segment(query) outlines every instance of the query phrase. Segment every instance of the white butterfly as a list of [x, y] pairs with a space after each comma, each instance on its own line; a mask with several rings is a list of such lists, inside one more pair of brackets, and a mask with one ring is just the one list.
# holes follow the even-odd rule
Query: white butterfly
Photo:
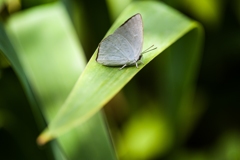
[[143, 24], [141, 15], [139, 13], [137, 14], [136, 14], [131, 17], [126, 21], [117, 29], [116, 29], [114, 33], [105, 38], [99, 45], [99, 47], [96, 59], [97, 62], [102, 64], [106, 66], [123, 66], [118, 70], [120, 70], [127, 66], [135, 64], [138, 69], [138, 65], [137, 62], [139, 61], [143, 64], [141, 60], [142, 56], [142, 54], [148, 52], [151, 47], [153, 47], [153, 45], [146, 50], [142, 52], [143, 40]]

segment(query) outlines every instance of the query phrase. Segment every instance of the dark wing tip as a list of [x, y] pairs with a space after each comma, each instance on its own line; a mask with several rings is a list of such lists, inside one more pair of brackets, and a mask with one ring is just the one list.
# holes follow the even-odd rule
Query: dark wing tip
[[97, 61], [95, 62], [99, 62], [97, 60], [99, 55], [100, 45], [99, 43], [99, 45], [97, 55], [95, 60]]
[[99, 55], [101, 43], [108, 37], [110, 36], [110, 35], [106, 37], [99, 43], [98, 48], [98, 50], [97, 55], [95, 60], [97, 61], [95, 62], [99, 62], [97, 60]]
[[124, 25], [130, 20], [134, 17], [138, 15], [141, 17], [142, 20], [142, 17], [140, 13], [138, 13], [134, 15], [128, 19], [120, 26], [119, 27], [123, 26]]

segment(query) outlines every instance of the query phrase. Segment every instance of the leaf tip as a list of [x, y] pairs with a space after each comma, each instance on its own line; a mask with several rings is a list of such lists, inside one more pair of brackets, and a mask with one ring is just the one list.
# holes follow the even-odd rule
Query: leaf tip
[[49, 133], [48, 135], [48, 132], [43, 132], [43, 133], [39, 135], [36, 141], [39, 146], [43, 146], [45, 144], [49, 141], [53, 139], [53, 135], [52, 137]]

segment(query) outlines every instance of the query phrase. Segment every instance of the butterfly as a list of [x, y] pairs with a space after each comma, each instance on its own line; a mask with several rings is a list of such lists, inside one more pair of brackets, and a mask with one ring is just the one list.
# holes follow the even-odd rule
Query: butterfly
[[120, 27], [116, 29], [114, 33], [103, 39], [99, 45], [98, 53], [97, 54], [96, 61], [101, 64], [107, 66], [122, 66], [119, 70], [123, 69], [124, 67], [134, 65], [138, 68], [138, 62], [144, 63], [141, 60], [143, 54], [152, 50], [156, 49], [157, 48], [150, 49], [155, 45], [153, 45], [144, 51], [142, 53], [143, 41], [143, 23], [141, 14], [137, 13], [124, 22]]

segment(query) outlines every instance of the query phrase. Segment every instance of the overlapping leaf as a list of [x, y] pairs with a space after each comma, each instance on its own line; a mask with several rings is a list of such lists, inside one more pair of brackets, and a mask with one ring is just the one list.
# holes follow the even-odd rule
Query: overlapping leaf
[[[11, 41], [10, 42], [2, 27], [1, 35], [5, 35], [0, 40], [0, 48], [9, 60], [18, 75], [22, 81], [27, 92], [30, 100], [34, 102], [35, 106], [33, 109], [34, 113], [41, 114], [44, 116], [46, 122], [51, 121], [58, 111], [68, 95], [85, 66], [85, 58], [82, 50], [70, 21], [63, 7], [60, 3], [41, 6], [24, 11], [11, 17], [7, 27]], [[77, 127], [66, 135], [58, 139], [60, 146], [56, 143], [52, 144], [54, 154], [57, 159], [62, 159], [66, 156], [70, 159], [78, 159], [80, 156], [84, 159], [95, 159], [100, 157], [103, 159], [116, 159], [114, 151], [111, 145], [101, 112], [99, 112], [86, 123], [84, 125]], [[41, 120], [40, 116], [35, 118], [38, 122]]]

